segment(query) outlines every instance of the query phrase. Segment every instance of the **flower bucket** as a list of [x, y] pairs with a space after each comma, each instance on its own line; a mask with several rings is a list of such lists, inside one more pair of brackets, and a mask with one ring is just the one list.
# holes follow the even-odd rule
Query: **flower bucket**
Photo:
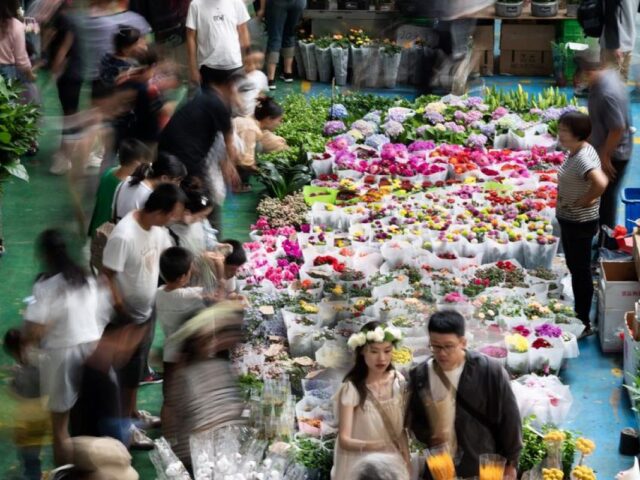
[[332, 54], [330, 48], [320, 48], [316, 47], [315, 54], [317, 66], [318, 74], [318, 78], [320, 82], [325, 83], [330, 83], [332, 79]]
[[572, 333], [565, 333], [570, 338], [566, 339], [563, 339], [564, 353], [563, 359], [565, 360], [579, 357], [579, 348], [576, 335]]
[[573, 318], [570, 323], [560, 323], [556, 322], [556, 324], [563, 332], [572, 334], [578, 338], [582, 333], [586, 327], [579, 319]]
[[558, 13], [558, 1], [550, 2], [536, 2], [535, 0], [531, 2], [531, 15], [534, 17], [555, 17]]
[[548, 244], [541, 245], [537, 241], [528, 241], [524, 242], [524, 264], [526, 269], [533, 269], [541, 267], [550, 269], [558, 249], [558, 241]]
[[497, 17], [512, 18], [518, 17], [522, 14], [523, 8], [523, 2], [517, 3], [508, 3], [496, 2], [495, 7], [495, 12]]
[[406, 241], [401, 241], [391, 240], [382, 244], [380, 251], [383, 257], [390, 267], [395, 268], [402, 265], [409, 260], [412, 252], [411, 244]]
[[330, 326], [335, 323], [336, 320], [340, 311], [347, 309], [349, 304], [347, 300], [335, 301], [331, 301], [327, 299], [323, 299], [319, 305], [319, 312], [318, 314], [319, 326]]
[[335, 47], [331, 47], [331, 53], [334, 72], [335, 77], [335, 81], [338, 86], [343, 86], [347, 84], [348, 69], [349, 57], [349, 49], [345, 49], [340, 47]]
[[516, 352], [508, 351], [507, 356], [507, 368], [512, 374], [517, 375], [523, 375], [529, 373], [529, 352]]
[[302, 57], [306, 79], [307, 80], [312, 82], [317, 81], [318, 75], [317, 65], [315, 52], [316, 48], [315, 44], [309, 43], [299, 42], [300, 52]]
[[365, 86], [366, 79], [370, 73], [369, 69], [371, 62], [372, 49], [365, 47], [355, 47], [351, 46], [351, 57], [353, 65], [353, 72], [352, 83], [357, 87]]
[[448, 303], [444, 302], [442, 303], [438, 303], [436, 306], [437, 311], [450, 310], [456, 311], [462, 315], [466, 319], [470, 318], [473, 314], [474, 310], [474, 306], [472, 304], [464, 302], [465, 303]]
[[340, 179], [348, 179], [357, 180], [361, 179], [364, 175], [363, 172], [361, 172], [354, 170], [337, 170], [336, 174], [337, 174]]
[[287, 328], [287, 338], [288, 340], [290, 353], [292, 357], [298, 357], [307, 356], [311, 358], [315, 357], [315, 351], [313, 347], [313, 335], [316, 327], [290, 326], [292, 327]]
[[382, 82], [382, 87], [387, 88], [396, 88], [401, 57], [401, 53], [389, 54], [385, 53], [381, 50], [379, 54]]
[[300, 45], [298, 44], [295, 48], [295, 60], [297, 75], [300, 79], [305, 78], [305, 71], [303, 58]]
[[369, 63], [365, 78], [365, 86], [368, 88], [377, 88], [380, 84], [379, 78], [381, 65], [380, 52], [379, 48], [375, 47], [364, 47], [370, 50], [369, 59]]
[[331, 173], [335, 156], [331, 153], [321, 154], [308, 153], [308, 158], [311, 163], [312, 168], [316, 176], [327, 175]]
[[372, 288], [372, 297], [377, 298], [390, 297], [397, 294], [401, 294], [405, 292], [409, 287], [409, 282], [408, 277], [403, 276], [399, 279], [397, 278], [386, 284]]
[[[529, 352], [530, 370], [536, 372], [541, 371], [545, 371], [549, 373], [555, 373], [559, 371], [561, 366], [564, 353], [564, 346], [561, 338], [544, 338], [554, 347], [536, 349], [531, 347]], [[532, 337], [532, 342], [537, 337]]]

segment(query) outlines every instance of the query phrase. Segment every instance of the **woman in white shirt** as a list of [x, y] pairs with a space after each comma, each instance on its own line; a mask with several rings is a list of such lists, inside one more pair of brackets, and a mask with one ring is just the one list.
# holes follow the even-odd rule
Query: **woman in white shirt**
[[42, 351], [40, 367], [42, 393], [49, 397], [48, 404], [52, 419], [54, 458], [57, 465], [69, 463], [68, 434], [69, 413], [78, 398], [83, 365], [93, 351], [102, 334], [103, 326], [101, 314], [106, 308], [106, 296], [102, 296], [94, 279], [90, 277], [69, 256], [64, 238], [58, 231], [48, 230], [39, 235], [38, 250], [44, 265], [44, 271], [38, 278], [33, 288], [33, 298], [25, 313], [26, 328], [29, 340], [40, 345]]
[[153, 190], [159, 185], [163, 183], [172, 183], [178, 186], [187, 174], [187, 170], [183, 163], [176, 157], [165, 153], [160, 153], [156, 161], [151, 164], [143, 164], [127, 179], [118, 186], [115, 192], [112, 207], [112, 216], [118, 221], [131, 211], [142, 208]]

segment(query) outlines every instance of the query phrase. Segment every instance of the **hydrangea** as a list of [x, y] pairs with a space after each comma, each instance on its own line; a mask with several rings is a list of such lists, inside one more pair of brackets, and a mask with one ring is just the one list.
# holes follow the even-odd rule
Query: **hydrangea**
[[556, 107], [552, 107], [542, 112], [542, 121], [547, 122], [559, 119], [563, 112], [562, 109]]
[[348, 131], [347, 134], [351, 136], [357, 141], [363, 140], [364, 138], [364, 136], [362, 132], [356, 129], [352, 129]]
[[436, 124], [444, 122], [444, 116], [440, 113], [436, 111], [426, 111], [424, 115], [425, 120], [426, 120], [435, 125]]
[[378, 127], [376, 123], [362, 119], [356, 121], [351, 125], [351, 129], [356, 130], [360, 132], [366, 137], [370, 136], [378, 132]]
[[474, 110], [467, 113], [466, 118], [467, 123], [472, 123], [476, 121], [478, 121], [482, 119], [483, 115], [480, 111]]
[[323, 131], [326, 136], [332, 136], [346, 131], [346, 127], [343, 121], [337, 120], [332, 120], [325, 123], [324, 129]]
[[451, 94], [442, 97], [441, 101], [446, 104], [451, 105], [449, 106], [460, 108], [465, 108], [466, 104], [465, 100], [458, 96]]
[[382, 119], [381, 118], [381, 114], [380, 112], [376, 110], [369, 113], [363, 117], [363, 120], [377, 124], [380, 124]]
[[487, 123], [489, 124], [484, 124], [479, 127], [481, 133], [487, 137], [490, 137], [494, 135], [496, 130], [495, 124], [491, 123]]
[[389, 137], [393, 138], [397, 137], [403, 133], [404, 129], [403, 125], [399, 122], [392, 120], [388, 120], [383, 126], [385, 132]]
[[407, 119], [411, 118], [415, 115], [415, 111], [408, 108], [400, 107], [393, 107], [388, 110], [388, 120], [395, 121], [395, 122], [404, 123]]
[[354, 137], [347, 133], [335, 137], [335, 140], [341, 141], [345, 141], [349, 147], [356, 143], [356, 139]]
[[474, 108], [479, 106], [484, 103], [482, 97], [472, 96], [467, 98], [465, 103], [467, 108]]
[[445, 122], [444, 125], [445, 129], [452, 131], [454, 133], [462, 133], [466, 130], [465, 129], [464, 127], [453, 122]]
[[482, 134], [471, 134], [468, 138], [467, 143], [470, 147], [477, 148], [481, 148], [485, 146], [488, 140], [486, 136]]
[[390, 138], [385, 135], [381, 134], [375, 134], [368, 137], [365, 141], [365, 145], [369, 146], [378, 150], [382, 149], [382, 146], [390, 142]]
[[348, 116], [348, 112], [345, 106], [341, 104], [335, 104], [328, 109], [329, 117], [333, 119], [343, 119], [347, 117]]
[[408, 150], [410, 152], [432, 150], [436, 147], [435, 146], [434, 142], [430, 141], [415, 141], [409, 145]]
[[493, 120], [497, 120], [503, 117], [509, 113], [507, 109], [504, 107], [498, 107], [492, 114], [492, 118]]
[[420, 137], [424, 136], [427, 131], [428, 127], [429, 126], [424, 125], [420, 125], [416, 130], [416, 135]]

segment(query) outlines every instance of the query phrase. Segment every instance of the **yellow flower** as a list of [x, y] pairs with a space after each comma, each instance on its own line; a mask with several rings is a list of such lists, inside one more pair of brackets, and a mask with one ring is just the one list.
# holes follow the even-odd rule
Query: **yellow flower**
[[467, 184], [475, 184], [477, 181], [476, 177], [472, 176], [468, 176], [470, 177], [465, 178], [464, 183]]
[[543, 467], [542, 472], [543, 476], [543, 480], [562, 480], [564, 476], [564, 474], [562, 470], [556, 468], [552, 468], [548, 469]]
[[407, 347], [401, 347], [401, 348], [393, 350], [392, 355], [392, 362], [399, 365], [403, 365], [408, 364], [412, 361], [413, 357], [411, 350]]
[[544, 439], [546, 442], [555, 443], [559, 443], [563, 442], [566, 438], [566, 436], [564, 432], [557, 430], [551, 430], [545, 435]]
[[575, 467], [572, 471], [572, 478], [579, 480], [597, 480], [593, 470], [586, 466], [580, 465]]
[[311, 304], [303, 300], [300, 301], [300, 306], [303, 311], [307, 313], [318, 313], [319, 309], [316, 305]]
[[577, 439], [576, 444], [576, 448], [585, 456], [591, 455], [595, 449], [595, 443], [591, 440], [582, 437]]
[[513, 335], [507, 335], [505, 338], [506, 343], [510, 350], [514, 352], [521, 353], [528, 352], [529, 346], [527, 339], [523, 336], [519, 334], [515, 334]]
[[330, 291], [336, 295], [341, 295], [345, 292], [344, 291], [341, 285], [337, 285]]

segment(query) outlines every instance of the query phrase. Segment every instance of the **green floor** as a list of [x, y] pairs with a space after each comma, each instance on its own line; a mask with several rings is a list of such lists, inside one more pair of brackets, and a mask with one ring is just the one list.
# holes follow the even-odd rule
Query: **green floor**
[[[58, 115], [59, 109], [55, 95], [50, 86], [43, 84], [44, 114], [40, 153], [36, 157], [25, 161], [31, 179], [29, 183], [11, 180], [5, 184], [2, 199], [2, 226], [7, 252], [0, 260], [0, 308], [1, 336], [9, 328], [21, 325], [22, 299], [30, 295], [32, 283], [39, 270], [38, 263], [34, 255], [34, 240], [42, 230], [53, 227], [65, 230], [79, 248], [84, 240], [78, 233], [78, 228], [72, 212], [70, 196], [66, 179], [48, 174], [52, 154], [57, 148], [59, 123], [54, 117]], [[16, 451], [11, 440], [15, 402], [7, 389], [12, 361], [0, 351], [0, 453], [0, 479], [20, 478]], [[225, 237], [248, 241], [248, 227], [253, 221], [260, 191], [259, 186], [253, 193], [231, 196], [224, 208], [223, 231]], [[141, 388], [139, 398], [139, 407], [158, 414], [161, 402], [161, 385], [152, 385]], [[134, 465], [143, 480], [156, 478], [146, 452], [134, 453]], [[43, 454], [44, 469], [51, 468], [50, 448], [45, 447]], [[159, 331], [153, 344], [157, 349], [163, 344]], [[90, 210], [93, 206], [86, 204], [84, 210]], [[156, 349], [155, 358], [159, 358]]]

